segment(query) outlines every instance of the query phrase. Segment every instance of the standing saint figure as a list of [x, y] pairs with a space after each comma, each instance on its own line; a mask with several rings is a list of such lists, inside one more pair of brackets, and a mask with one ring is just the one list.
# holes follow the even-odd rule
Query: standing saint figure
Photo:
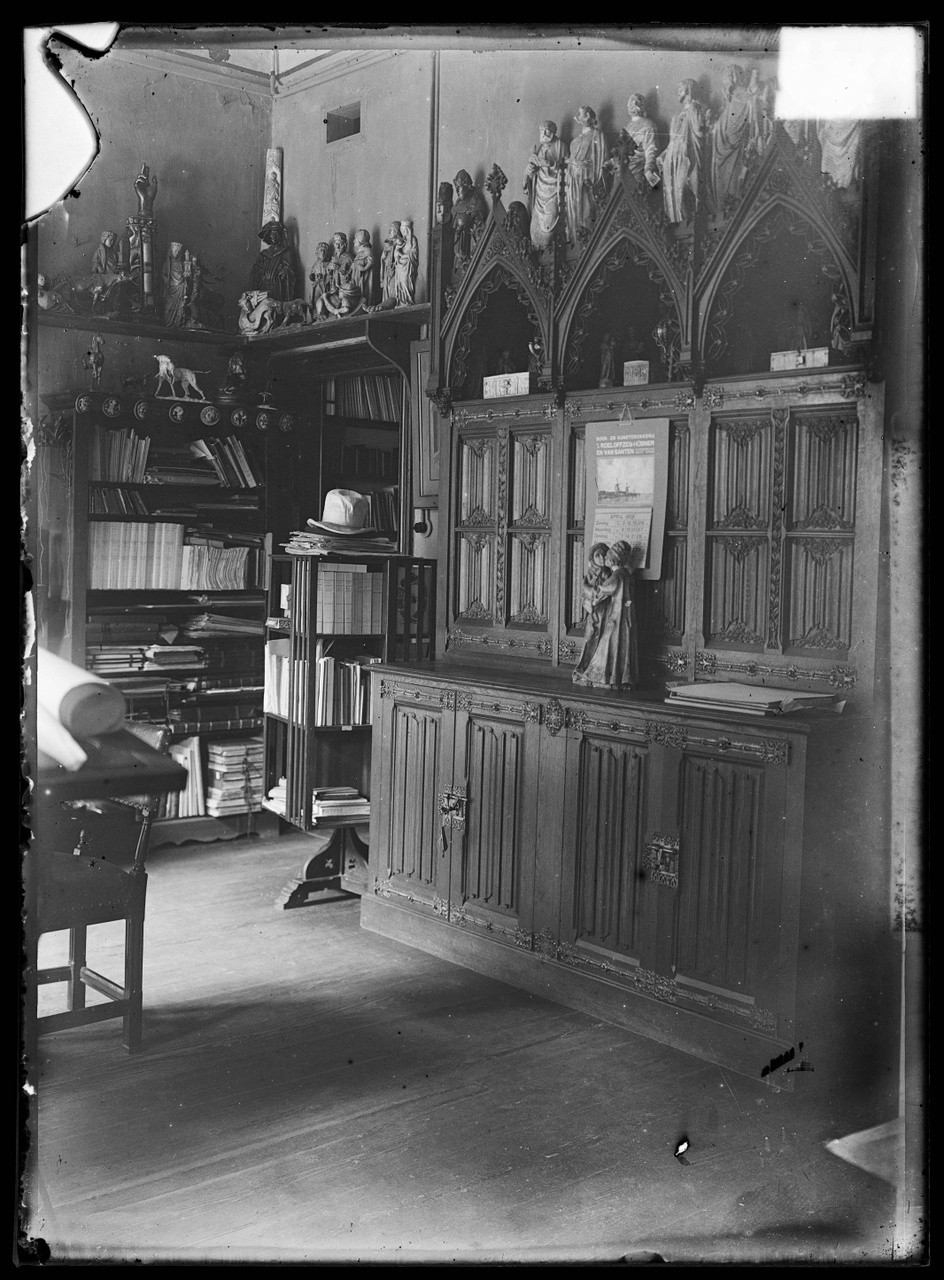
[[296, 297], [295, 275], [286, 228], [282, 223], [274, 220], [266, 223], [259, 233], [259, 238], [267, 247], [261, 251], [250, 271], [250, 290], [263, 291], [276, 301], [288, 301]]
[[560, 217], [561, 176], [569, 153], [568, 145], [557, 137], [557, 124], [547, 119], [540, 125], [539, 142], [533, 147], [528, 160], [523, 189], [527, 193], [530, 212], [530, 239], [535, 249], [542, 250], [549, 244]]
[[489, 212], [485, 199], [480, 190], [474, 185], [468, 171], [458, 170], [453, 183], [456, 197], [452, 212], [454, 231], [454, 272], [461, 273], [469, 263], [474, 245], [487, 219]]
[[640, 187], [644, 181], [653, 188], [659, 184], [660, 177], [657, 165], [657, 153], [656, 132], [651, 120], [645, 115], [645, 100], [642, 94], [634, 93], [628, 98], [627, 107], [629, 118], [626, 126], [621, 132], [621, 138], [628, 138], [633, 142], [634, 148], [628, 160], [628, 168]]
[[764, 149], [763, 116], [756, 69], [751, 71], [749, 81], [745, 84], [743, 68], [732, 63], [722, 71], [722, 89], [724, 105], [712, 128], [711, 179], [712, 200], [715, 213], [723, 217], [729, 204], [740, 195], [750, 158]]
[[586, 586], [587, 599], [591, 610], [582, 654], [573, 675], [573, 682], [594, 687], [629, 689], [637, 687], [639, 682], [638, 632], [633, 595], [632, 549], [628, 543], [621, 540], [613, 543], [606, 554], [604, 564], [611, 571], [593, 587]]
[[399, 224], [400, 230], [400, 242], [395, 251], [394, 261], [395, 275], [395, 293], [397, 305], [404, 306], [413, 305], [415, 298], [415, 288], [418, 265], [418, 242], [414, 234], [411, 220], [401, 220]]
[[331, 248], [327, 242], [319, 242], [316, 247], [316, 258], [309, 275], [309, 279], [313, 284], [310, 301], [313, 317], [317, 319], [325, 318], [326, 310], [324, 299], [332, 283], [332, 274], [330, 262], [331, 256]]
[[370, 306], [375, 302], [374, 273], [374, 256], [369, 232], [365, 229], [360, 229], [355, 234], [353, 240], [353, 277], [360, 290], [365, 306]]
[[567, 234], [570, 244], [579, 244], [591, 230], [595, 218], [593, 192], [602, 181], [605, 156], [605, 144], [603, 135], [597, 124], [596, 113], [588, 106], [580, 106], [574, 118], [580, 129], [570, 146], [566, 183], [566, 202]]
[[614, 374], [614, 351], [615, 345], [611, 334], [607, 332], [602, 336], [600, 352], [600, 368], [599, 387], [604, 388], [613, 386]]
[[704, 180], [703, 167], [703, 153], [708, 126], [705, 108], [694, 96], [695, 80], [687, 79], [680, 82], [677, 90], [680, 109], [671, 122], [669, 144], [658, 160], [663, 179], [663, 195], [666, 217], [670, 223], [681, 223], [691, 219], [700, 202]]
[[188, 274], [189, 255], [185, 258], [182, 243], [171, 241], [161, 274], [163, 323], [167, 327], [183, 327], [187, 319], [188, 288], [190, 282]]
[[396, 259], [397, 251], [402, 240], [399, 222], [392, 222], [389, 227], [388, 234], [384, 241], [384, 245], [381, 256], [381, 301], [390, 305], [396, 305]]

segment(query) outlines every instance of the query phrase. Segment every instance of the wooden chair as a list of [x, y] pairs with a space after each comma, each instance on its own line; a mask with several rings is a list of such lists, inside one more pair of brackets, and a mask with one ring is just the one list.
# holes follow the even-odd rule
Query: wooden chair
[[[111, 805], [130, 805], [141, 813], [131, 867], [95, 855], [94, 835], [89, 839], [96, 815], [80, 807], [70, 810], [79, 834], [73, 852], [37, 850], [36, 928], [30, 929], [31, 971], [35, 976], [35, 999], [40, 985], [64, 981], [67, 985], [67, 1011], [36, 1017], [38, 1034], [119, 1017], [123, 1019], [123, 1044], [130, 1053], [140, 1045], [142, 1028], [144, 928], [147, 879], [146, 862], [157, 797], [135, 796], [107, 802]], [[124, 976], [119, 984], [87, 966], [87, 932], [91, 925], [119, 920], [125, 921]], [[69, 958], [66, 964], [40, 970], [38, 966], [38, 938], [44, 933], [69, 930]], [[170, 735], [166, 727], [128, 722], [127, 728], [155, 749], [165, 752]], [[90, 1007], [86, 1005], [86, 987], [109, 997], [107, 1002]]]

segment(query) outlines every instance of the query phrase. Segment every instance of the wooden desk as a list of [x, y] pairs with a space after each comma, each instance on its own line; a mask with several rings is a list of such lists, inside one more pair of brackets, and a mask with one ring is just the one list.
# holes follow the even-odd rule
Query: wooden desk
[[52, 803], [81, 799], [99, 799], [133, 795], [158, 795], [181, 790], [187, 785], [187, 772], [183, 767], [148, 745], [128, 730], [119, 730], [109, 734], [82, 740], [81, 744], [89, 759], [79, 770], [69, 772], [42, 753], [38, 754], [37, 799]]

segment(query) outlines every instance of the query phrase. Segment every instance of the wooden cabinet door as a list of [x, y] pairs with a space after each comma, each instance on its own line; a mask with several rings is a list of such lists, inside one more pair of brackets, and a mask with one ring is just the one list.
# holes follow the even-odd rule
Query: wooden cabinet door
[[[798, 877], [785, 864], [785, 814], [788, 804], [788, 754], [791, 743], [739, 734], [732, 742], [708, 733], [679, 731], [689, 742], [666, 745], [663, 773], [661, 830], [650, 837], [649, 874], [658, 899], [654, 970], [670, 983], [675, 1003], [728, 1023], [789, 1041], [793, 1028], [797, 950]], [[699, 737], [710, 740], [702, 750], [692, 743]]]
[[453, 791], [462, 801], [463, 822], [453, 825], [451, 839], [450, 920], [482, 925], [493, 935], [529, 927], [532, 908], [537, 797], [538, 705], [510, 691], [483, 689], [480, 693], [461, 690], [454, 695], [456, 702], [453, 773]]
[[373, 801], [371, 807], [370, 863], [373, 888], [381, 895], [420, 902], [443, 912], [449, 899], [449, 860], [443, 842], [441, 797], [451, 787], [453, 713], [439, 686], [396, 676], [383, 676], [375, 683], [372, 753]]
[[632, 717], [616, 717], [576, 708], [566, 714], [571, 727], [566, 734], [566, 799], [564, 808], [560, 916], [560, 939], [587, 960], [595, 955], [628, 971], [637, 966], [649, 967], [652, 899], [646, 871], [646, 838], [651, 826], [659, 751], [646, 738], [644, 724]]

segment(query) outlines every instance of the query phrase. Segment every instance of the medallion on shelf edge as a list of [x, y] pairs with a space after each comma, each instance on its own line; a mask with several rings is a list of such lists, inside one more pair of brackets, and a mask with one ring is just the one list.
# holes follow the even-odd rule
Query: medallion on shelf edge
[[219, 421], [220, 417], [219, 411], [213, 405], [208, 405], [201, 410], [200, 415], [200, 419], [203, 424], [207, 426], [213, 426]]
[[176, 423], [180, 423], [184, 417], [185, 411], [183, 406], [179, 404], [171, 406], [168, 410], [168, 415], [171, 420]]
[[237, 409], [232, 412], [230, 421], [232, 426], [239, 428], [243, 427], [247, 421], [247, 413], [242, 409]]
[[286, 434], [292, 431], [294, 424], [294, 417], [290, 414], [283, 414], [279, 419], [279, 429]]
[[103, 401], [102, 408], [105, 415], [111, 418], [114, 418], [120, 415], [122, 408], [121, 401], [115, 397], [108, 397]]
[[76, 411], [80, 413], [89, 413], [92, 403], [90, 395], [79, 395], [75, 402]]
[[150, 411], [150, 405], [148, 401], [144, 400], [138, 400], [133, 407], [133, 415], [137, 420], [142, 421], [147, 417]]
[[255, 422], [256, 427], [261, 431], [266, 431], [269, 427], [271, 423], [271, 415], [267, 412], [264, 411], [257, 414]]

